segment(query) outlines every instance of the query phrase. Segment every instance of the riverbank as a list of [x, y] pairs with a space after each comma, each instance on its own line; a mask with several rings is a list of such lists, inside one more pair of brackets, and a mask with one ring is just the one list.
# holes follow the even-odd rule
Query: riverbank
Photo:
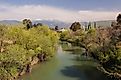
[[8, 27], [6, 26], [2, 26], [4, 27], [0, 27], [0, 28], [2, 35], [0, 38], [0, 57], [0, 80], [13, 80], [17, 78], [17, 77], [22, 75], [28, 72], [29, 73], [31, 73], [32, 67], [34, 65], [50, 59], [55, 55], [58, 42], [58, 35], [55, 31], [51, 30], [46, 26], [39, 26], [35, 28], [35, 27], [28, 29], [23, 28], [26, 26], [21, 27], [13, 26]]
[[[121, 27], [120, 23], [117, 22], [117, 24], [112, 26], [113, 27], [99, 28], [91, 28], [87, 30], [80, 29], [82, 28], [76, 30], [76, 31], [71, 30], [67, 30], [67, 31], [61, 33], [60, 35], [60, 39], [61, 41], [65, 41], [71, 43], [72, 45], [76, 45], [81, 47], [85, 49], [85, 53], [83, 55], [89, 56], [93, 58], [98, 61], [99, 61], [99, 62], [101, 66], [100, 66], [97, 68], [108, 76], [112, 77], [116, 79], [121, 79], [121, 54], [120, 56], [121, 50], [120, 44], [121, 42], [121, 37], [120, 39], [121, 33], [120, 35], [121, 31]], [[78, 26], [74, 26], [75, 28]]]
[[[38, 80], [42, 79], [43, 80], [111, 80], [110, 78], [108, 79], [103, 73], [99, 72], [96, 68], [97, 65], [98, 67], [98, 63], [88, 57], [82, 56], [79, 57], [79, 55], [79, 54], [76, 53], [78, 52], [80, 52], [81, 55], [81, 50], [79, 51], [73, 46], [72, 47], [70, 44], [66, 43], [62, 43], [62, 44], [58, 46], [58, 50], [56, 54], [51, 60], [44, 63], [35, 65], [33, 69], [32, 68], [32, 73], [23, 75], [21, 78], [21, 79], [26, 80], [36, 80], [34, 79]], [[73, 51], [75, 49], [77, 50], [73, 52], [72, 50], [70, 51], [63, 51], [68, 48], [69, 50], [70, 46], [71, 48], [73, 47]], [[77, 58], [78, 56], [79, 58], [78, 60]]]
[[31, 71], [34, 65], [41, 64], [43, 62], [47, 61], [47, 57], [46, 59], [47, 56], [43, 54], [39, 54], [38, 56], [33, 56], [31, 62], [24, 67], [23, 70], [19, 71], [21, 72], [17, 74], [19, 74], [16, 78], [21, 76], [27, 73], [31, 73]]
[[[114, 80], [114, 79], [119, 80], [121, 79], [121, 74], [117, 72], [114, 72], [110, 70], [108, 72], [108, 68], [105, 67], [104, 69], [104, 66], [101, 64], [99, 64], [96, 68], [97, 70], [108, 76], [110, 76], [111, 79]], [[83, 51], [85, 51], [79, 55], [81, 56], [85, 55], [86, 57], [90, 57], [94, 59], [96, 60], [94, 61], [98, 61], [96, 62], [101, 63], [92, 55], [94, 54], [86, 54], [89, 52], [86, 52], [86, 48], [83, 46], [81, 42], [80, 43], [75, 41], [76, 40], [71, 41], [73, 40], [69, 41], [71, 40], [61, 40], [63, 41], [71, 44], [75, 46], [77, 46], [84, 49]], [[73, 51], [75, 49], [65, 49], [65, 51]], [[78, 48], [74, 48], [77, 49], [78, 51]], [[120, 69], [120, 68], [121, 67], [117, 68]], [[77, 53], [76, 52], [76, 54], [77, 54]]]

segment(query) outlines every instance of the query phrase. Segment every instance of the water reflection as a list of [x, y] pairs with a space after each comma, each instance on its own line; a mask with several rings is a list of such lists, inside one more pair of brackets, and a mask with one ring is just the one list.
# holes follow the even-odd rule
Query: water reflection
[[[74, 60], [76, 65], [68, 66], [67, 66], [62, 70], [60, 71], [64, 74], [62, 75], [65, 75], [69, 77], [75, 77], [79, 79], [77, 80], [114, 80], [110, 78], [105, 75], [97, 69], [97, 66], [99, 66], [98, 62], [92, 58], [90, 57], [88, 57], [82, 54], [86, 51], [82, 48], [79, 49], [77, 46], [73, 45], [69, 46], [71, 45], [67, 45], [70, 43], [64, 43], [66, 42], [62, 43], [62, 48], [65, 48], [62, 50], [68, 51], [67, 50], [71, 52], [71, 54], [74, 54], [75, 56], [75, 58], [70, 59], [73, 60]], [[66, 50], [65, 49], [66, 46]], [[72, 49], [73, 47], [73, 51]]]
[[66, 67], [62, 70], [60, 71], [64, 74], [62, 75], [65, 75], [69, 77], [76, 77], [77, 79], [78, 80], [112, 80], [108, 78], [104, 75], [102, 75], [104, 74], [100, 72], [95, 68], [97, 67], [83, 65], [79, 66], [81, 65], [74, 65], [72, 66], [68, 66]]
[[[98, 64], [97, 62], [90, 58], [88, 58], [84, 56], [81, 56], [79, 55], [83, 53], [81, 47], [79, 50], [79, 47], [75, 46], [73, 46], [69, 43], [63, 42], [65, 43], [61, 43], [61, 44], [58, 48], [57, 55], [51, 60], [45, 63], [41, 63], [41, 64], [35, 66], [30, 74], [22, 76], [22, 79], [25, 80], [112, 80], [110, 79], [109, 79], [102, 73], [97, 70], [96, 67]], [[70, 49], [72, 50], [69, 50]]]

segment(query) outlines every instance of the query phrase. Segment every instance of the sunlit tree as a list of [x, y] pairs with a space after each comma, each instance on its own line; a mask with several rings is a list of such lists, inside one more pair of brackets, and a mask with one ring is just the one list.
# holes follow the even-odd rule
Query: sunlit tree
[[23, 23], [26, 27], [28, 29], [32, 28], [32, 23], [30, 19], [25, 19], [22, 21]]
[[81, 24], [79, 22], [75, 22], [71, 25], [70, 29], [73, 31], [76, 31], [80, 29], [81, 29]]

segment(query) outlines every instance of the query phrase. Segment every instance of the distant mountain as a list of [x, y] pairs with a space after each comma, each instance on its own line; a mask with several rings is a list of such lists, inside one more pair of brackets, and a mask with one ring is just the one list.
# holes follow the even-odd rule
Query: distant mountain
[[54, 28], [56, 26], [60, 27], [58, 28], [64, 28], [62, 27], [66, 28], [70, 26], [71, 24], [72, 23], [68, 23], [56, 20], [34, 20], [36, 21], [31, 21], [36, 24], [39, 23], [41, 23], [45, 25], [49, 25], [47, 26]]
[[[72, 23], [69, 23], [56, 20], [36, 20], [32, 21], [33, 23], [34, 24], [41, 23], [45, 25], [49, 25], [47, 26], [54, 28], [56, 26], [58, 26], [60, 28], [66, 28], [70, 27]], [[115, 22], [115, 20], [108, 20], [104, 21], [95, 21], [97, 26], [108, 27], [110, 27], [112, 22]], [[21, 24], [21, 21], [13, 20], [2, 20], [1, 22], [0, 20], [0, 24]], [[88, 26], [88, 22], [80, 22], [82, 26], [85, 26], [86, 23]], [[93, 26], [94, 24], [94, 22], [90, 22], [92, 23]]]
[[[68, 27], [72, 24], [70, 23], [68, 23], [56, 20], [35, 20], [31, 22], [34, 24], [41, 23], [45, 25], [49, 25], [47, 26], [55, 28], [53, 27], [57, 26], [60, 28], [67, 27]], [[1, 22], [0, 20], [0, 24], [8, 24], [6, 25], [12, 24], [10, 25], [15, 24], [20, 24], [21, 22], [22, 21], [12, 20], [2, 20]]]
[[0, 24], [19, 24], [20, 22], [21, 21], [13, 20], [2, 20], [1, 22], [0, 20]]

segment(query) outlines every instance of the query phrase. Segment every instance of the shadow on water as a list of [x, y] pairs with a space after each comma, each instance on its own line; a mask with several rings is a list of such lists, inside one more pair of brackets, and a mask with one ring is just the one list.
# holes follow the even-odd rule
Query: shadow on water
[[[76, 57], [74, 58], [69, 59], [73, 61], [74, 61], [78, 64], [72, 64], [74, 65], [67, 66], [60, 70], [61, 73], [65, 76], [75, 78], [78, 80], [115, 80], [108, 77], [97, 69], [98, 63], [98, 62], [91, 58], [83, 55], [81, 55], [85, 52], [84, 49], [79, 49], [77, 50], [76, 48], [72, 49], [74, 50], [68, 51]], [[70, 49], [74, 48], [67, 45], [69, 44], [63, 44], [61, 45], [64, 50], [66, 45], [66, 49], [69, 49], [72, 48]]]
[[58, 47], [58, 51], [56, 56], [51, 60], [45, 64], [38, 65], [37, 67], [33, 69], [31, 74], [30, 75], [26, 75], [21, 78], [24, 80], [114, 80], [116, 79], [111, 79], [109, 78], [98, 70], [97, 70], [96, 66], [98, 66], [98, 62], [97, 62], [89, 57], [82, 56], [79, 54], [83, 53], [81, 51], [76, 49], [76, 50], [70, 52], [69, 50], [69, 52], [65, 51], [63, 51], [63, 48], [67, 48], [66, 49], [71, 47], [72, 49], [71, 45], [65, 44], [63, 43], [62, 45]]
[[65, 76], [76, 78], [78, 79], [76, 80], [114, 80], [107, 77], [102, 73], [98, 70], [97, 71], [96, 67], [91, 66], [87, 65], [74, 65], [72, 66], [66, 66], [63, 70], [62, 68], [61, 73]]

